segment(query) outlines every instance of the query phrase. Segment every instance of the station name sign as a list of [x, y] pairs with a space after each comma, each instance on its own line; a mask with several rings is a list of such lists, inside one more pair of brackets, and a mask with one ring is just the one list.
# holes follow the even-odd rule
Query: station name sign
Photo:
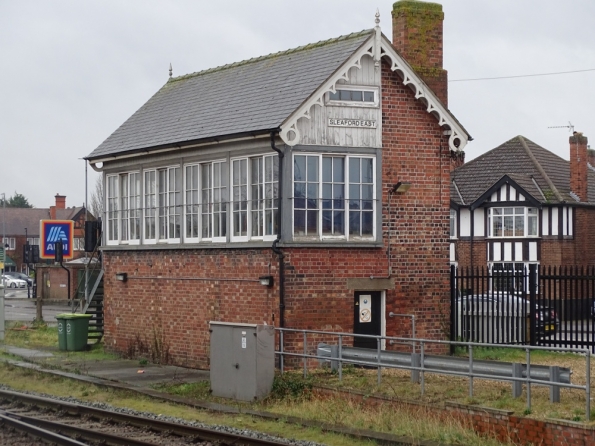
[[345, 118], [328, 118], [328, 126], [337, 127], [363, 128], [369, 128], [374, 129], [377, 127], [376, 120], [357, 119]]

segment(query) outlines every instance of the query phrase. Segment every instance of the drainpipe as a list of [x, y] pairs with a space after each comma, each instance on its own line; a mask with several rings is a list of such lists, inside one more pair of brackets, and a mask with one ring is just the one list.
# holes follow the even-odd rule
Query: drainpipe
[[278, 203], [277, 226], [277, 236], [272, 245], [272, 251], [278, 255], [279, 263], [279, 307], [280, 317], [279, 324], [280, 328], [285, 328], [285, 322], [284, 312], [285, 308], [285, 285], [284, 262], [284, 255], [278, 246], [281, 239], [282, 212], [283, 186], [283, 168], [284, 152], [279, 149], [275, 146], [275, 138], [277, 131], [271, 131], [271, 148], [279, 155], [279, 175], [278, 180], [279, 184], [278, 191]]

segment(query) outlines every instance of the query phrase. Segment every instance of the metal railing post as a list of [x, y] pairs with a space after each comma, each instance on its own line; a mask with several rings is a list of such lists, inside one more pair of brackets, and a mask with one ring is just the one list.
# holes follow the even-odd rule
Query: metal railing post
[[343, 336], [341, 335], [339, 335], [339, 345], [338, 349], [339, 363], [339, 380], [341, 383], [342, 379], [342, 344]]
[[421, 395], [423, 396], [425, 393], [425, 374], [424, 370], [425, 352], [425, 344], [422, 340], [421, 345], [421, 358], [420, 362], [421, 370]]
[[586, 354], [586, 421], [590, 421], [590, 399], [591, 391], [590, 384], [590, 361], [591, 353], [589, 349], [587, 349]]
[[473, 396], [473, 346], [469, 344], [469, 397], [472, 398]]
[[[457, 311], [456, 298], [456, 286], [455, 282], [456, 278], [455, 266], [451, 264], [450, 271], [450, 299], [451, 303], [450, 326], [450, 340], [453, 341], [456, 339], [456, 321], [455, 312]], [[453, 355], [455, 354], [455, 345], [451, 344], [450, 347], [450, 354]]]
[[284, 332], [281, 328], [280, 333], [280, 373], [283, 374], [284, 372], [284, 348], [283, 350], [284, 342]]
[[527, 387], [527, 409], [530, 413], [531, 407], [531, 388], [530, 367], [530, 348], [526, 347], [526, 357], [527, 369], [526, 373], [527, 377], [526, 383]]
[[381, 364], [381, 337], [377, 337], [377, 385], [380, 386], [381, 382], [381, 369], [382, 371]]
[[303, 361], [303, 373], [305, 379], [307, 376], [307, 335], [306, 331], [303, 331], [303, 352], [304, 356]]

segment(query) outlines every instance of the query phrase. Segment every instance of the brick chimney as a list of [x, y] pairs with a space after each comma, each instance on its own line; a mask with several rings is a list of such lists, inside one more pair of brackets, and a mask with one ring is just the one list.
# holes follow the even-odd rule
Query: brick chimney
[[56, 210], [59, 209], [65, 209], [66, 207], [66, 196], [63, 196], [59, 194], [55, 194], [55, 204], [54, 206], [50, 206], [50, 218], [54, 220], [56, 219]]
[[444, 105], [448, 105], [447, 71], [443, 69], [443, 23], [444, 15], [441, 4], [410, 0], [401, 0], [393, 4], [392, 16], [393, 30], [393, 45], [433, 91]]
[[588, 162], [587, 155], [587, 139], [581, 132], [576, 132], [569, 138], [570, 158], [570, 188], [579, 198], [581, 202], [587, 202], [587, 192], [588, 188], [587, 175], [588, 170], [587, 163]]

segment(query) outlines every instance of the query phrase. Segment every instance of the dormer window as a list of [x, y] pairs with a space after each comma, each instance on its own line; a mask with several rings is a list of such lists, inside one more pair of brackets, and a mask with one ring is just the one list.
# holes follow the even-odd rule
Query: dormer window
[[329, 92], [327, 98], [328, 105], [341, 105], [348, 106], [371, 107], [378, 107], [379, 103], [378, 98], [378, 89], [374, 87], [365, 87], [346, 85], [337, 85], [336, 92]]

